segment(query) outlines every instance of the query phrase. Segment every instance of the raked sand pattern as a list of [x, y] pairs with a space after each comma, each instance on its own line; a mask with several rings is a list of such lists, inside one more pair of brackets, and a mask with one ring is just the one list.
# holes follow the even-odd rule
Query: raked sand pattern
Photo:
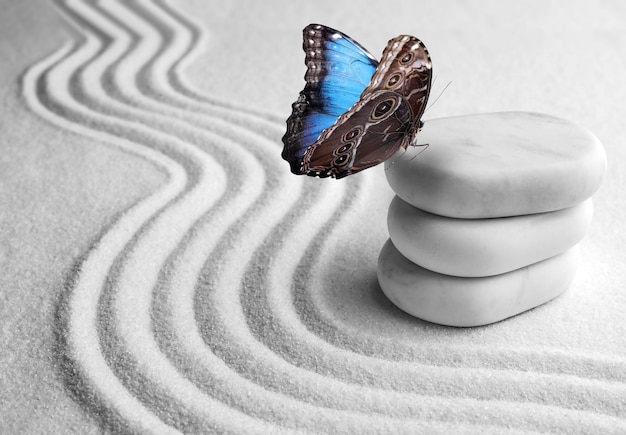
[[[22, 95], [31, 110], [49, 123], [143, 159], [164, 173], [167, 181], [119, 215], [103, 231], [75, 267], [58, 309], [57, 332], [62, 342], [59, 358], [66, 388], [103, 430], [137, 433], [513, 433], [521, 432], [626, 433], [626, 360], [615, 356], [509, 346], [477, 346], [446, 342], [445, 334], [475, 334], [423, 323], [403, 314], [387, 302], [377, 286], [372, 260], [382, 243], [356, 242], [348, 260], [342, 260], [344, 234], [367, 236], [367, 228], [351, 229], [368, 195], [383, 178], [374, 171], [340, 182], [292, 176], [280, 156], [284, 119], [214, 99], [195, 90], [180, 71], [207, 35], [168, 2], [56, 1], [56, 7], [75, 28], [72, 40], [32, 66], [21, 76]], [[338, 283], [356, 282], [365, 287], [353, 306], [336, 307], [327, 283], [330, 275]], [[425, 342], [410, 333], [416, 323], [431, 338]], [[346, 288], [356, 299], [359, 289]]]

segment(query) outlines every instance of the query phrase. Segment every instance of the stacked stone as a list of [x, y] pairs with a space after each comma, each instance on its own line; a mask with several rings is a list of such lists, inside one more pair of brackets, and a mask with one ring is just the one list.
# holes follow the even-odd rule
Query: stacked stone
[[606, 157], [602, 146], [596, 137], [588, 131], [570, 122], [546, 115], [521, 112], [503, 112], [429, 120], [419, 136], [419, 143], [429, 144], [428, 149], [413, 159], [409, 153], [395, 159], [386, 171], [387, 179], [396, 195], [389, 208], [388, 225], [390, 237], [379, 255], [378, 274], [381, 287], [388, 298], [401, 309], [424, 320], [452, 326], [478, 326], [502, 320], [547, 302], [568, 289], [577, 268], [579, 242], [584, 238], [592, 218], [591, 197], [600, 186], [605, 171]]

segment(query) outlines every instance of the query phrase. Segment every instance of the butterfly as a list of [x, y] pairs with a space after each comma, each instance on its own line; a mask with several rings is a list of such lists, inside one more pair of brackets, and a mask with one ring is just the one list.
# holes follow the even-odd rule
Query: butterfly
[[311, 24], [303, 29], [303, 45], [306, 67], [305, 86], [292, 106], [292, 113], [286, 121], [287, 129], [282, 139], [284, 146], [281, 157], [290, 163], [291, 172], [300, 175], [341, 178], [374, 166], [388, 159], [401, 148], [405, 149], [412, 143], [423, 124], [421, 120], [430, 92], [432, 76], [432, 63], [425, 45], [416, 37], [404, 35], [391, 39], [383, 52], [380, 63], [360, 44], [341, 32], [319, 24]]

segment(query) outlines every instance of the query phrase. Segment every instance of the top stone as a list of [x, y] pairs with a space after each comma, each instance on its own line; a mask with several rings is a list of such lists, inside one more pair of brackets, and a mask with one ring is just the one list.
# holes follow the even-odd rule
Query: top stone
[[420, 209], [443, 216], [458, 218], [490, 218], [523, 215], [559, 210], [575, 205], [590, 197], [600, 187], [606, 166], [606, 156], [601, 143], [591, 132], [566, 120], [542, 114], [523, 112], [500, 112], [428, 120], [417, 137], [418, 144], [428, 144], [429, 148], [414, 158], [411, 146], [405, 155], [398, 154], [387, 165], [386, 176], [392, 188], [400, 198]]

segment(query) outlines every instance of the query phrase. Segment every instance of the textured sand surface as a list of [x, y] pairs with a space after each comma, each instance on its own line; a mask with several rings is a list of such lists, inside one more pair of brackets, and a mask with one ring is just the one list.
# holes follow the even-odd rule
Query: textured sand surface
[[[0, 132], [0, 433], [431, 433], [626, 433], [626, 234], [626, 183], [624, 55], [626, 7], [623, 3], [582, 1], [566, 3], [492, 1], [479, 4], [404, 1], [357, 7], [341, 2], [91, 1], [68, 0], [3, 2], [0, 17]], [[581, 244], [582, 263], [570, 290], [556, 300], [512, 319], [482, 328], [458, 329], [429, 324], [402, 313], [383, 296], [376, 279], [376, 257], [387, 237], [386, 214], [392, 195], [381, 167], [338, 181], [295, 177], [280, 156], [284, 120], [304, 81], [301, 29], [312, 21], [344, 30], [379, 57], [387, 40], [401, 33], [414, 33], [429, 46], [437, 78], [431, 99], [452, 83], [425, 118], [504, 110], [545, 112], [577, 122], [592, 130], [606, 146], [609, 165], [606, 181], [594, 199], [595, 216], [589, 236]]]

